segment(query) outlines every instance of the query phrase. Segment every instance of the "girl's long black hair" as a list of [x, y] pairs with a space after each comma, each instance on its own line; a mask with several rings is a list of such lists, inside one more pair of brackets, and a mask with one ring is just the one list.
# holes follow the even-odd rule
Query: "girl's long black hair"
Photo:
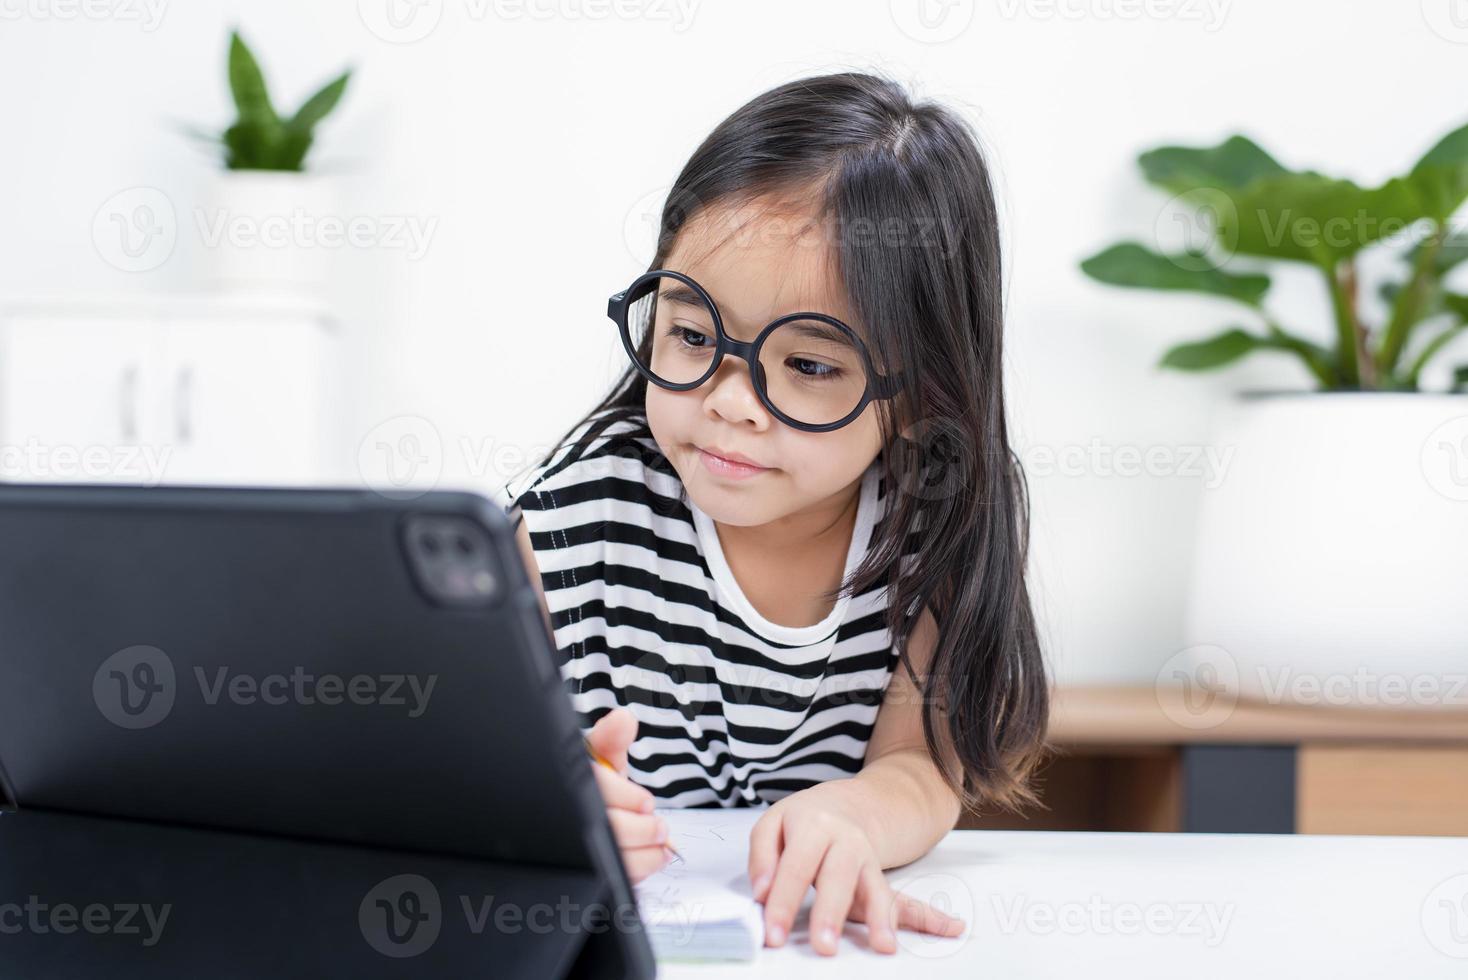
[[[897, 82], [867, 73], [839, 73], [787, 82], [753, 99], [724, 120], [694, 152], [667, 195], [651, 269], [663, 267], [680, 230], [701, 208], [779, 194], [812, 193], [822, 216], [836, 229], [834, 262], [880, 371], [903, 370], [904, 389], [880, 414], [885, 449], [880, 457], [891, 503], [864, 560], [836, 594], [859, 594], [883, 581], [888, 586], [887, 624], [893, 641], [922, 695], [924, 736], [931, 756], [967, 809], [993, 803], [1010, 808], [1034, 799], [1029, 780], [1043, 752], [1050, 691], [1026, 583], [1028, 504], [1023, 472], [1009, 445], [1002, 378], [1003, 310], [999, 228], [991, 179], [972, 128], [949, 110], [932, 102], [915, 102]], [[631, 365], [602, 401], [558, 441], [600, 415], [579, 441], [588, 444], [612, 420], [644, 413], [647, 382]], [[932, 611], [938, 636], [929, 673], [916, 676], [906, 645], [923, 607]], [[937, 735], [945, 729], [957, 751], [961, 774], [944, 765]]]

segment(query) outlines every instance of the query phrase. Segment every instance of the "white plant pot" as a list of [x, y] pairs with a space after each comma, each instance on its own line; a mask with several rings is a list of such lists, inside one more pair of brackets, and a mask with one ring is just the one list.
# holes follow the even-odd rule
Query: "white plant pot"
[[1220, 485], [1204, 492], [1187, 620], [1191, 679], [1248, 698], [1280, 703], [1399, 708], [1468, 706], [1468, 396], [1382, 393], [1241, 396], [1222, 413], [1215, 431], [1219, 450], [1232, 455]]
[[210, 184], [204, 203], [195, 210], [192, 230], [201, 242], [207, 284], [222, 290], [318, 295], [328, 280], [337, 255], [344, 244], [333, 236], [344, 220], [339, 211], [337, 185], [331, 178], [301, 173], [269, 171], [219, 171]]

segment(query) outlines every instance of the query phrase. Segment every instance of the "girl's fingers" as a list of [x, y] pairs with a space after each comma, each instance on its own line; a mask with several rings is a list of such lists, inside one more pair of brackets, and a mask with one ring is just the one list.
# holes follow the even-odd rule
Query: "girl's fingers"
[[873, 863], [862, 870], [862, 900], [859, 904], [868, 928], [868, 943], [874, 951], [886, 954], [896, 953], [897, 947], [896, 933], [899, 923], [899, 913], [894, 895], [880, 869]]
[[799, 908], [828, 850], [829, 842], [818, 849], [794, 846], [784, 847], [765, 901], [766, 941], [768, 945], [780, 947], [788, 936]]
[[819, 954], [834, 955], [837, 951], [838, 940], [855, 896], [862, 866], [859, 855], [838, 845], [828, 850], [815, 880], [816, 896], [809, 919], [812, 946]]
[[941, 936], [955, 937], [961, 935], [965, 927], [962, 920], [937, 909], [927, 903], [900, 893], [894, 893], [899, 926], [911, 930]]
[[651, 792], [625, 777], [612, 772], [596, 762], [591, 762], [597, 784], [605, 804], [609, 808], [618, 808], [640, 813], [651, 813], [655, 807], [654, 797]]
[[770, 810], [757, 820], [751, 832], [749, 847], [748, 873], [751, 881], [753, 898], [762, 903], [774, 878], [774, 873], [779, 860], [782, 840], [782, 810]]
[[667, 823], [661, 816], [637, 813], [621, 809], [609, 808], [607, 812], [609, 820], [619, 847], [625, 851], [630, 848], [659, 847], [666, 842], [668, 833]]
[[663, 846], [635, 848], [621, 851], [624, 866], [631, 882], [635, 884], [661, 869], [668, 859], [668, 853]]
[[595, 751], [612, 765], [620, 773], [625, 773], [628, 763], [628, 750], [635, 738], [638, 725], [636, 716], [629, 709], [618, 707], [608, 711], [597, 721], [586, 735], [587, 740]]

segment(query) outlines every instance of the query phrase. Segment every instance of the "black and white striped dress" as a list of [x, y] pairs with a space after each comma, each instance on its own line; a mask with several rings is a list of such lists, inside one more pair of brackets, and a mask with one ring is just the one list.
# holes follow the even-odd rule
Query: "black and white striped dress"
[[[640, 416], [590, 419], [548, 460], [503, 487], [500, 503], [527, 523], [562, 660], [560, 669], [584, 729], [615, 705], [628, 707], [640, 721], [629, 764], [630, 776], [667, 806], [743, 806], [771, 802], [802, 788], [858, 772], [897, 656], [884, 623], [885, 584], [840, 601], [818, 624], [794, 628], [766, 621], [745, 597], [725, 560], [713, 521], [694, 504]], [[876, 461], [863, 476], [846, 574], [858, 565], [883, 514], [884, 484]], [[580, 453], [572, 447], [590, 427], [606, 426]]]

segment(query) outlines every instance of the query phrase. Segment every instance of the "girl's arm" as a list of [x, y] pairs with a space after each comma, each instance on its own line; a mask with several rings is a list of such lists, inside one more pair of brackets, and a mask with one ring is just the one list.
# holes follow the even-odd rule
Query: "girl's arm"
[[[922, 727], [923, 693], [900, 664], [894, 671], [877, 718], [862, 770], [851, 781], [870, 793], [874, 805], [869, 812], [869, 833], [885, 868], [903, 865], [924, 855], [955, 826], [961, 811], [959, 800], [933, 763], [925, 743]], [[919, 677], [927, 675], [937, 632], [932, 615], [925, 609], [908, 642], [913, 666]], [[959, 763], [946, 727], [940, 724], [937, 736], [952, 772], [957, 772]]]
[[[773, 805], [752, 830], [749, 870], [756, 898], [764, 902], [768, 945], [782, 945], [810, 884], [818, 891], [810, 916], [811, 943], [818, 953], [833, 954], [846, 918], [867, 922], [870, 947], [880, 952], [896, 952], [895, 929], [902, 927], [949, 936], [961, 934], [964, 923], [919, 901], [891, 892], [881, 871], [921, 857], [956, 824], [961, 805], [928, 755], [922, 731], [922, 694], [902, 666], [895, 669], [879, 711], [862, 770], [854, 778], [834, 780], [794, 793]], [[937, 631], [930, 613], [925, 609], [909, 640], [909, 656], [919, 678], [929, 669]], [[956, 773], [958, 760], [945, 730], [939, 732], [941, 749]]]

